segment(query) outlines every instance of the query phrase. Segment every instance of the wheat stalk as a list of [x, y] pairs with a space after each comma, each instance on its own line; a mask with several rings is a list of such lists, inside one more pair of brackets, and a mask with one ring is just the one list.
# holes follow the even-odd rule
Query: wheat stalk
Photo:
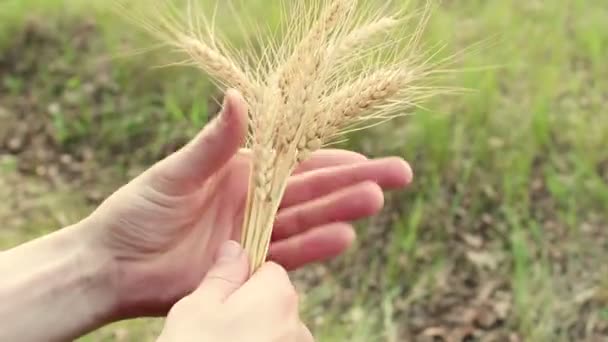
[[[405, 114], [408, 110], [427, 98], [441, 92], [439, 88], [423, 84], [441, 72], [430, 61], [434, 55], [426, 55], [420, 51], [421, 32], [428, 20], [430, 9], [428, 5], [420, 17], [420, 23], [410, 36], [400, 32], [381, 44], [375, 44], [378, 37], [389, 34], [407, 22], [389, 14], [383, 14], [370, 10], [360, 10], [356, 0], [333, 0], [322, 6], [325, 1], [315, 0], [309, 8], [302, 2], [297, 2], [291, 11], [286, 9], [286, 34], [278, 41], [259, 39], [260, 44], [264, 49], [257, 54], [252, 51], [249, 59], [238, 58], [218, 37], [213, 26], [196, 11], [192, 0], [188, 0], [185, 19], [174, 7], [167, 7], [167, 0], [159, 0], [165, 7], [155, 12], [159, 17], [149, 16], [144, 20], [136, 16], [138, 23], [171, 46], [185, 53], [193, 63], [225, 87], [233, 87], [241, 91], [250, 105], [250, 125], [247, 143], [252, 152], [252, 164], [242, 232], [242, 242], [251, 259], [253, 272], [264, 262], [269, 246], [274, 220], [282, 199], [289, 177], [298, 163], [306, 159], [310, 154], [353, 130], [365, 128]], [[281, 4], [287, 8], [288, 1], [284, 0]]]
[[[264, 262], [268, 250], [274, 217], [279, 207], [289, 177], [300, 158], [300, 141], [318, 109], [319, 88], [316, 83], [324, 77], [327, 52], [327, 42], [337, 25], [347, 17], [352, 8], [353, 2], [349, 0], [336, 0], [323, 10], [318, 20], [313, 22], [310, 29], [295, 47], [293, 52], [269, 80], [266, 101], [260, 110], [276, 109], [278, 114], [272, 122], [273, 136], [269, 139], [258, 139], [258, 135], [267, 138], [268, 126], [253, 130], [254, 163], [249, 192], [254, 193], [261, 192], [260, 196], [251, 196], [251, 211], [247, 213], [254, 219], [245, 222], [243, 230], [243, 244], [250, 253], [254, 270]], [[255, 155], [256, 151], [260, 152], [259, 161]], [[272, 156], [270, 159], [264, 158], [263, 154]], [[257, 180], [265, 182], [261, 184]]]

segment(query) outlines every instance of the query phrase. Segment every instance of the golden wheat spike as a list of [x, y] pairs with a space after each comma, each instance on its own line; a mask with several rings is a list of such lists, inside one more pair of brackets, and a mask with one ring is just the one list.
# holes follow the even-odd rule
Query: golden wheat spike
[[[354, 130], [363, 129], [405, 114], [407, 110], [438, 93], [447, 93], [449, 89], [427, 86], [425, 82], [442, 73], [432, 61], [435, 54], [424, 54], [421, 49], [422, 32], [429, 19], [430, 7], [428, 3], [421, 14], [411, 15], [420, 19], [419, 24], [411, 34], [405, 34], [406, 22], [400, 14], [376, 8], [374, 3], [360, 7], [356, 0], [314, 0], [293, 2], [282, 0], [284, 36], [261, 36], [256, 43], [245, 45], [249, 51], [234, 51], [216, 32], [214, 15], [210, 21], [191, 0], [187, 0], [186, 15], [179, 15], [175, 5], [166, 5], [172, 0], [155, 0], [169, 10], [157, 9], [154, 17], [129, 16], [135, 21], [168, 45], [180, 49], [205, 73], [223, 87], [233, 87], [241, 91], [249, 103], [250, 115], [247, 143], [252, 152], [248, 193], [242, 229], [242, 243], [250, 256], [253, 272], [265, 261], [270, 241], [274, 220], [282, 199], [288, 179], [298, 163], [306, 159], [310, 153]], [[376, 39], [383, 35], [387, 38], [376, 44]], [[237, 17], [230, 20], [241, 22]], [[262, 32], [252, 28], [251, 32]]]
[[192, 61], [206, 73], [225, 86], [239, 90], [244, 96], [246, 100], [251, 102], [255, 99], [258, 89], [255, 84], [251, 79], [234, 61], [227, 57], [219, 51], [210, 47], [202, 41], [185, 35], [179, 35], [175, 37], [177, 45], [191, 57]]

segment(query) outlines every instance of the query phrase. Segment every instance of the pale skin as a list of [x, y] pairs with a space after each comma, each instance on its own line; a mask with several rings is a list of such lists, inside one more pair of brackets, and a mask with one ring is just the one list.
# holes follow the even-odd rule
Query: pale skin
[[[268, 325], [293, 327], [275, 331], [253, 330], [250, 341], [312, 341], [298, 317], [295, 295], [285, 271], [334, 257], [345, 251], [354, 242], [355, 232], [349, 222], [376, 214], [383, 207], [383, 190], [402, 188], [411, 182], [412, 173], [407, 163], [398, 158], [370, 160], [359, 154], [342, 150], [321, 150], [300, 165], [291, 178], [275, 224], [268, 262], [248, 280], [246, 259], [243, 254], [228, 264], [220, 262], [223, 247], [239, 240], [248, 179], [250, 153], [240, 148], [246, 135], [247, 111], [245, 102], [237, 92], [228, 90], [221, 114], [185, 147], [156, 164], [112, 195], [90, 215], [74, 225], [28, 243], [0, 253], [0, 341], [62, 341], [71, 340], [112, 322], [137, 317], [169, 315], [161, 341], [177, 341], [198, 340], [196, 333], [175, 327], [191, 325], [205, 327], [198, 335], [220, 341], [240, 341], [234, 331], [250, 331], [251, 323], [244, 316], [268, 316]], [[232, 279], [222, 293], [213, 286], [220, 279]], [[249, 299], [251, 293], [268, 297], [265, 306]], [[278, 296], [262, 292], [273, 287]], [[218, 272], [234, 276], [212, 276]]]
[[248, 259], [238, 243], [231, 241], [224, 244], [220, 249], [217, 262], [210, 270], [201, 284], [192, 294], [187, 296], [174, 305], [169, 314], [159, 342], [206, 341], [314, 342], [313, 336], [299, 318], [298, 305], [298, 296], [284, 268], [272, 262], [266, 263], [248, 280]]

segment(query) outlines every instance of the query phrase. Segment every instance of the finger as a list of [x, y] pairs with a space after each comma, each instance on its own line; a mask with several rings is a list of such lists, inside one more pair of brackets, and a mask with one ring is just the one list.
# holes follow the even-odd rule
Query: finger
[[403, 187], [411, 182], [413, 175], [411, 168], [405, 161], [399, 158], [387, 158], [383, 159], [361, 162], [355, 164], [331, 167], [310, 171], [292, 178], [289, 182], [281, 205], [283, 208], [288, 207], [326, 195], [342, 188], [366, 181], [372, 181], [376, 183], [384, 189], [391, 189]]
[[266, 340], [271, 340], [270, 336], [274, 336], [273, 340], [280, 336], [282, 340], [286, 338], [293, 340], [299, 320], [298, 297], [296, 290], [290, 280], [286, 270], [281, 266], [272, 262], [267, 262], [251, 276], [249, 280], [226, 300], [225, 305], [236, 309], [243, 317], [247, 316], [255, 328], [257, 335], [261, 337], [266, 336]]
[[196, 189], [212, 174], [221, 168], [238, 150], [245, 138], [247, 123], [247, 107], [245, 101], [239, 93], [233, 90], [226, 92], [222, 113], [203, 129], [189, 144], [156, 165], [152, 170], [154, 185], [161, 188], [163, 192], [180, 193], [190, 190]]
[[193, 293], [193, 297], [200, 299], [201, 302], [222, 302], [238, 289], [246, 280], [248, 275], [249, 267], [246, 255], [240, 245], [234, 241], [228, 241], [220, 247], [215, 265], [209, 271], [197, 290]]
[[384, 202], [383, 192], [379, 186], [372, 182], [365, 182], [342, 189], [331, 194], [299, 205], [284, 209], [280, 211], [275, 222], [272, 237], [273, 240], [280, 240], [303, 232], [310, 228], [330, 223], [337, 222], [354, 221], [378, 213], [383, 206]]
[[367, 160], [367, 158], [361, 154], [347, 150], [333, 149], [323, 149], [313, 153], [309, 159], [301, 163], [296, 169], [293, 174], [300, 174], [317, 169], [360, 162]]
[[352, 225], [345, 223], [334, 223], [313, 228], [305, 232], [271, 244], [269, 252], [269, 259], [280, 264], [288, 270], [293, 270], [310, 263], [323, 261], [331, 259], [343, 253], [351, 247], [356, 238], [356, 234]]
[[[322, 149], [324, 150], [319, 150], [312, 153], [311, 157], [297, 166], [292, 175], [297, 175], [316, 170], [338, 166], [360, 163], [368, 160], [365, 156], [358, 153], [346, 150], [336, 149]], [[238, 151], [245, 159], [250, 160], [253, 156], [253, 152], [247, 148], [242, 148]]]
[[278, 318], [284, 318], [297, 312], [298, 304], [298, 295], [293, 285], [285, 268], [278, 264], [273, 262], [266, 262], [254, 273], [248, 281], [228, 298], [227, 304], [232, 305], [236, 305], [247, 308], [250, 307], [256, 307], [261, 308], [268, 319]]
[[297, 337], [295, 341], [298, 342], [314, 342], [314, 338], [312, 334], [308, 328], [306, 327], [304, 323], [300, 322], [299, 325], [298, 330]]

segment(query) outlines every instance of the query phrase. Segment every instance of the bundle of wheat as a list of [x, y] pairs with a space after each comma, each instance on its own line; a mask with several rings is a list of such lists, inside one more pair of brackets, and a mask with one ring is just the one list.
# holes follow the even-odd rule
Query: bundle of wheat
[[[188, 0], [183, 12], [168, 0], [158, 0], [153, 7], [155, 11], [153, 15], [131, 17], [142, 26], [169, 45], [185, 53], [189, 57], [186, 62], [196, 65], [223, 87], [235, 88], [243, 94], [250, 107], [250, 125], [247, 146], [253, 153], [248, 195], [241, 241], [250, 255], [253, 272], [265, 261], [274, 222], [288, 179], [296, 165], [316, 150], [338, 141], [346, 133], [372, 126], [402, 115], [428, 97], [451, 90], [432, 86], [427, 82], [442, 72], [431, 60], [433, 55], [422, 50], [420, 42], [423, 30], [428, 20], [431, 7], [428, 1], [423, 11], [406, 17], [401, 13], [390, 13], [389, 6], [377, 9], [372, 5], [358, 4], [357, 0], [307, 1], [281, 1], [284, 11], [285, 32], [276, 39], [271, 35], [261, 35], [258, 44], [264, 48], [256, 53], [252, 49], [246, 58], [220, 39], [215, 29], [197, 7], [196, 2]], [[414, 30], [407, 31], [412, 18], [416, 18]]]

